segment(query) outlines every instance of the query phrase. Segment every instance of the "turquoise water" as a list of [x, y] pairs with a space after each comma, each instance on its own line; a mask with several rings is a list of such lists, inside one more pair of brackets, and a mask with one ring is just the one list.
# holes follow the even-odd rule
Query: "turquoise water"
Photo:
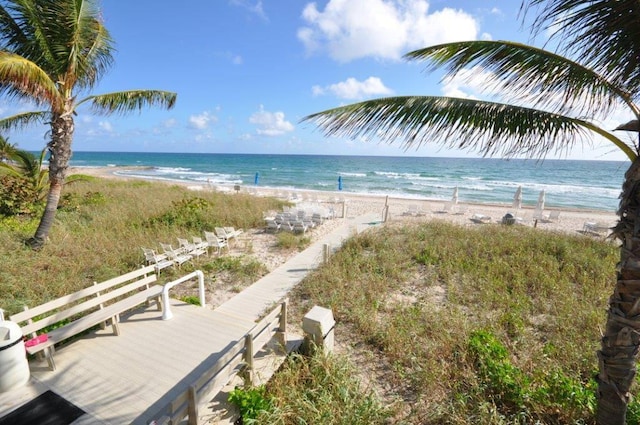
[[[129, 153], [105, 152], [75, 152], [71, 162], [73, 166], [82, 167], [110, 166], [116, 174], [162, 180], [187, 181], [195, 184], [232, 185], [254, 186], [257, 172], [259, 186], [283, 190], [302, 189], [325, 191], [338, 191], [338, 177], [342, 177], [342, 192], [354, 192], [422, 199], [445, 200], [450, 199], [454, 188], [458, 186], [460, 202], [511, 203], [518, 185], [523, 187], [523, 205], [535, 205], [540, 191], [545, 190], [547, 207], [585, 208], [610, 211], [616, 211], [624, 173], [629, 162], [599, 161], [548, 160], [541, 162], [530, 160], [408, 157], [218, 154]], [[132, 171], [118, 168], [125, 166], [139, 167]]]

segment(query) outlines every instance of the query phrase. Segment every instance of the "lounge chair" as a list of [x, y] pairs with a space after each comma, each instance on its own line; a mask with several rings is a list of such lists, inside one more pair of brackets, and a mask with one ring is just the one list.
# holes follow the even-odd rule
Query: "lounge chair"
[[473, 222], [477, 224], [486, 224], [491, 222], [491, 218], [492, 217], [481, 214], [475, 214], [469, 219]]
[[229, 247], [226, 240], [220, 238], [213, 232], [204, 231], [205, 238], [207, 242], [209, 247], [217, 249], [218, 255], [220, 255], [223, 249], [226, 247], [228, 251]]
[[611, 229], [613, 226], [598, 222], [585, 222], [583, 226], [583, 232], [587, 233], [598, 234], [598, 235], [605, 234], [611, 231]]
[[206, 249], [198, 248], [195, 244], [190, 242], [186, 239], [181, 238], [177, 238], [180, 247], [184, 249], [184, 254], [191, 255], [195, 257], [205, 254], [207, 252]]
[[281, 226], [280, 223], [276, 222], [275, 219], [266, 219], [266, 226], [265, 231], [268, 232], [272, 232], [274, 233], [280, 230]]
[[559, 219], [560, 211], [561, 210], [552, 210], [548, 215], [543, 217], [541, 221], [544, 222], [549, 223], [557, 221]]
[[185, 262], [191, 260], [193, 257], [190, 255], [185, 253], [184, 249], [175, 249], [169, 244], [159, 243], [168, 259], [170, 260], [179, 267]]
[[241, 229], [236, 229], [233, 227], [226, 227], [222, 228], [224, 229], [228, 236], [232, 238], [236, 238], [243, 234], [243, 230]]
[[194, 236], [193, 235], [192, 239], [195, 246], [200, 249], [208, 250], [208, 246], [209, 246], [207, 242], [202, 240], [202, 238]]
[[416, 217], [425, 215], [424, 214], [424, 212], [420, 209], [418, 205], [414, 204], [410, 204], [412, 205], [408, 205], [407, 210], [402, 213], [402, 215], [407, 216], [416, 216]]
[[148, 265], [155, 265], [156, 272], [159, 274], [160, 270], [171, 266], [175, 263], [167, 258], [166, 254], [158, 254], [152, 249], [144, 248], [142, 248], [145, 258], [145, 263]]
[[305, 222], [301, 221], [302, 220], [298, 220], [293, 222], [292, 230], [296, 233], [306, 233], [308, 227]]
[[434, 212], [444, 214], [453, 212], [454, 206], [453, 202], [446, 202], [440, 210], [437, 210]]

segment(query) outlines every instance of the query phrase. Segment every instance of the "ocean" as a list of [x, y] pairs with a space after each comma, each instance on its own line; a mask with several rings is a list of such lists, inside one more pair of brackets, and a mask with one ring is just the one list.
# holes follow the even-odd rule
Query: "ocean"
[[156, 180], [190, 182], [217, 186], [240, 185], [247, 187], [260, 186], [284, 191], [298, 189], [333, 192], [353, 192], [418, 199], [441, 200], [451, 199], [454, 188], [458, 187], [459, 202], [511, 204], [517, 187], [522, 186], [522, 199], [524, 207], [536, 205], [540, 191], [545, 190], [545, 207], [581, 208], [613, 212], [617, 209], [624, 173], [629, 166], [629, 162], [607, 161], [547, 160], [541, 161], [520, 159], [405, 157], [296, 155], [155, 153], [89, 152], [75, 152], [70, 163], [75, 167], [112, 167], [115, 174]]

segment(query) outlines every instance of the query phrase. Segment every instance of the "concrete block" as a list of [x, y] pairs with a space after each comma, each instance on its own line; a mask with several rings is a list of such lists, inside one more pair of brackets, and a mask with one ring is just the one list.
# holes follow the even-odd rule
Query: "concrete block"
[[334, 333], [335, 321], [331, 310], [320, 306], [315, 306], [303, 317], [303, 329], [305, 336], [305, 346], [309, 347], [311, 343], [320, 348], [326, 353], [333, 351], [334, 341]]

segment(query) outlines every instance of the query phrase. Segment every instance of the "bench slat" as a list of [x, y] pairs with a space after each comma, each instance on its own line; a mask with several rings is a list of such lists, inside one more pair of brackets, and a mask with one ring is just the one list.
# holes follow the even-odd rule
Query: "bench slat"
[[154, 274], [121, 287], [114, 290], [93, 298], [47, 317], [26, 325], [22, 327], [23, 334], [27, 335], [40, 330], [45, 327], [56, 323], [97, 306], [105, 302], [133, 291], [140, 287], [156, 281], [157, 277]]
[[68, 324], [47, 333], [49, 339], [44, 343], [27, 348], [28, 354], [33, 354], [90, 328], [111, 318], [144, 302], [150, 298], [160, 295], [162, 292], [162, 287], [157, 284], [143, 291], [138, 292], [133, 295], [80, 318]]
[[155, 266], [150, 266], [144, 267], [128, 273], [92, 286], [64, 296], [19, 313], [10, 316], [11, 320], [17, 323], [23, 322], [27, 320], [76, 301], [118, 285], [141, 276], [152, 274], [155, 272]]

